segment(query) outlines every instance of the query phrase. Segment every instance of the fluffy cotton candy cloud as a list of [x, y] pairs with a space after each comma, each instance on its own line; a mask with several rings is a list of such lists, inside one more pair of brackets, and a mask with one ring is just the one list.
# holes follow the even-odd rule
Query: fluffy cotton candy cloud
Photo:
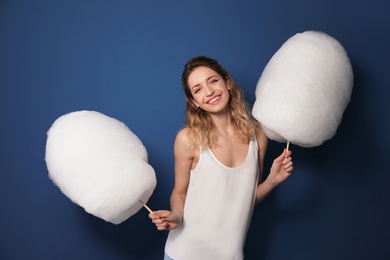
[[156, 185], [156, 179], [154, 170], [148, 163], [148, 156], [145, 147], [135, 134], [122, 122], [95, 111], [77, 111], [59, 117], [53, 124], [47, 133], [46, 152], [45, 158], [50, 178], [61, 190], [67, 196], [75, 203], [81, 206], [88, 212], [107, 221], [117, 225], [139, 211], [142, 206], [139, 200], [146, 202], [152, 194]]
[[256, 99], [252, 112], [254, 116], [261, 124], [265, 132], [270, 139], [282, 142], [289, 141], [297, 145], [305, 147], [312, 147], [320, 145], [325, 141], [333, 137], [341, 121], [343, 113], [350, 100], [353, 83], [353, 73], [351, 63], [343, 46], [335, 39], [325, 33], [313, 31], [308, 31], [297, 34], [286, 41], [271, 59], [265, 68], [258, 82], [256, 89]]

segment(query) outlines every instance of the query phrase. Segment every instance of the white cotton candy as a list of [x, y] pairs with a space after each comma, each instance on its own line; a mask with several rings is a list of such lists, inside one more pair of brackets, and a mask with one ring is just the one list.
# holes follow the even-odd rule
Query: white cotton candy
[[45, 159], [51, 180], [60, 188], [62, 192], [74, 202], [84, 208], [87, 212], [114, 224], [119, 224], [139, 211], [142, 206], [139, 199], [146, 203], [152, 194], [156, 185], [156, 179], [154, 170], [148, 163], [148, 156], [145, 147], [135, 134], [122, 122], [95, 111], [77, 111], [59, 117], [53, 124], [47, 134], [46, 152]]
[[256, 90], [256, 99], [252, 111], [253, 115], [261, 124], [266, 134], [270, 139], [281, 142], [289, 141], [297, 145], [305, 147], [312, 147], [320, 145], [325, 141], [333, 137], [341, 121], [343, 113], [350, 100], [353, 83], [353, 73], [351, 64], [346, 52], [343, 47], [337, 40], [322, 32], [307, 31], [303, 33], [299, 33], [287, 40], [271, 59], [265, 68], [258, 82]]

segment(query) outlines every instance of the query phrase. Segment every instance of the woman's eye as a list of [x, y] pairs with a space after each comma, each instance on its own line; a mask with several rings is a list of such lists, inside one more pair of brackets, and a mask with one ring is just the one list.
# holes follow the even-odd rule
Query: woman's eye
[[198, 88], [194, 90], [194, 93], [197, 94], [200, 90], [200, 88]]
[[211, 83], [215, 83], [218, 82], [218, 79], [213, 79], [212, 78]]

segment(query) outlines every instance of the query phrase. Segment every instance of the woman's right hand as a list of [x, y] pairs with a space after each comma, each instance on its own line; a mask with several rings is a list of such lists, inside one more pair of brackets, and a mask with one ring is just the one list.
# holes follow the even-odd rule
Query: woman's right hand
[[159, 210], [153, 212], [149, 214], [149, 217], [156, 226], [158, 230], [172, 230], [177, 228], [180, 224], [182, 220], [182, 216], [180, 216], [177, 214], [171, 211], [165, 210]]

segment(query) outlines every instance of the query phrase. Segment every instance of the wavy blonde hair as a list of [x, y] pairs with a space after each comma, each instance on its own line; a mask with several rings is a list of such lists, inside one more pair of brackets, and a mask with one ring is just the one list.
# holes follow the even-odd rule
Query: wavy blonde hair
[[230, 96], [228, 105], [232, 121], [239, 137], [243, 143], [248, 143], [254, 136], [258, 130], [259, 126], [258, 122], [253, 117], [250, 112], [249, 107], [245, 100], [242, 92], [228, 72], [214, 59], [204, 56], [199, 56], [191, 59], [185, 64], [182, 76], [182, 86], [186, 96], [186, 106], [185, 121], [191, 143], [190, 147], [196, 147], [200, 146], [204, 147], [217, 145], [218, 141], [218, 137], [214, 127], [213, 122], [207, 112], [194, 106], [192, 101], [193, 97], [188, 84], [188, 78], [195, 69], [202, 66], [210, 68], [219, 74], [224, 80], [229, 90]]

